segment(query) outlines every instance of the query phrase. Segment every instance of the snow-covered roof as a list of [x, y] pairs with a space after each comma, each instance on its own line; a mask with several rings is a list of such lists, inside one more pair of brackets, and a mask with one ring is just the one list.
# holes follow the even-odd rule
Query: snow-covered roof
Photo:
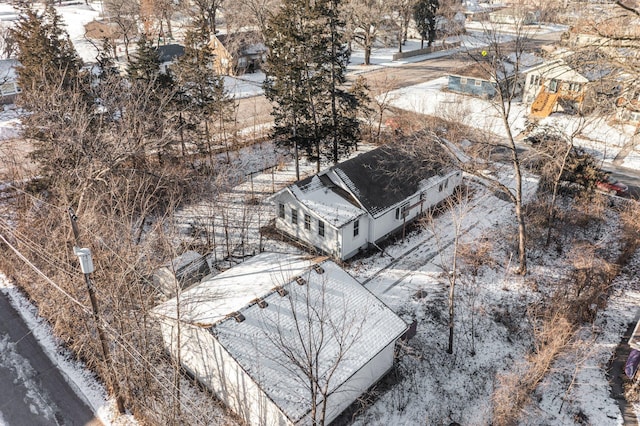
[[350, 222], [365, 213], [365, 211], [356, 206], [353, 202], [349, 201], [349, 195], [342, 192], [328, 181], [316, 175], [310, 177], [290, 186], [289, 189], [296, 198], [304, 205], [325, 221], [338, 228]]
[[[225, 318], [227, 314], [236, 311], [248, 305], [251, 301], [268, 293], [277, 285], [281, 285], [310, 267], [311, 261], [308, 257], [283, 255], [278, 253], [264, 253], [217, 275], [205, 278], [200, 284], [180, 294], [180, 319], [184, 322], [202, 325], [212, 325]], [[164, 317], [176, 318], [177, 299], [173, 298], [154, 308], [154, 312]]]
[[589, 80], [570, 67], [562, 60], [556, 60], [549, 62], [545, 62], [537, 66], [531, 68], [526, 71], [528, 73], [534, 73], [540, 75], [548, 80], [554, 79], [556, 80], [583, 83], [587, 83]]
[[[301, 286], [294, 279], [287, 282], [271, 281], [271, 285], [283, 284], [289, 294], [282, 296], [275, 291], [261, 298], [267, 305], [262, 308], [256, 303], [246, 307], [239, 311], [245, 318], [241, 323], [230, 317], [211, 328], [211, 332], [230, 354], [294, 423], [308, 414], [311, 405], [310, 397], [303, 371], [295, 367], [285, 353], [285, 349], [295, 356], [303, 358], [307, 337], [312, 336], [313, 344], [318, 345], [319, 364], [317, 370], [324, 375], [335, 369], [329, 381], [330, 391], [336, 389], [386, 347], [396, 341], [407, 329], [407, 324], [369, 291], [332, 261], [326, 260], [318, 264], [324, 272], [319, 273], [310, 267], [298, 275], [305, 281]], [[268, 282], [274, 275], [268, 272], [264, 277]], [[341, 398], [340, 393], [335, 393], [333, 398]], [[341, 362], [334, 361], [342, 355]]]

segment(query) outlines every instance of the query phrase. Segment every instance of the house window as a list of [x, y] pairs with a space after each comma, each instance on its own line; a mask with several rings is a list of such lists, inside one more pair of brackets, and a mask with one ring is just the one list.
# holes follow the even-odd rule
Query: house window
[[353, 236], [356, 237], [359, 235], [359, 221], [358, 219], [354, 221], [353, 228]]
[[285, 218], [285, 207], [283, 203], [279, 203], [279, 217], [283, 219]]
[[581, 85], [578, 83], [571, 83], [570, 86], [570, 90], [573, 92], [579, 92], [581, 89]]
[[396, 209], [395, 216], [397, 220], [399, 220], [405, 218], [407, 215], [407, 209], [409, 205], [408, 201], [407, 203], [405, 203], [401, 206], [397, 208]]
[[538, 75], [531, 75], [530, 81], [532, 86], [539, 86], [540, 84], [540, 76]]
[[325, 235], [325, 225], [323, 221], [319, 220], [318, 223], [318, 235], [322, 237], [326, 236]]
[[467, 83], [467, 78], [465, 77], [461, 77], [460, 80], [460, 84], [462, 85], [466, 85]]
[[444, 185], [445, 190], [447, 187], [448, 189], [448, 180], [449, 179], [445, 180]]
[[291, 209], [291, 223], [295, 225], [297, 225], [298, 221], [298, 213], [296, 209]]
[[311, 229], [311, 218], [309, 214], [305, 214], [304, 217], [304, 229], [309, 230]]
[[558, 81], [554, 79], [549, 82], [548, 91], [551, 93], [556, 93], [558, 88]]
[[442, 181], [439, 185], [439, 189], [438, 187], [439, 192], [442, 192], [444, 187], [443, 188], [443, 184]]
[[479, 87], [480, 86], [482, 85], [482, 81], [480, 80], [475, 80], [474, 83], [474, 85]]

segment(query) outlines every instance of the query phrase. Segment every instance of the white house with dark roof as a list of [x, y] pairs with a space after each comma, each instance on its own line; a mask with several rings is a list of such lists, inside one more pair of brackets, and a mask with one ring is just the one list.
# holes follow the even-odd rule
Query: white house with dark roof
[[[276, 211], [275, 227], [284, 233], [340, 260], [344, 260], [379, 242], [403, 227], [452, 194], [462, 181], [462, 172], [446, 165], [446, 160], [439, 164], [423, 161], [391, 146], [383, 146], [336, 165], [322, 172], [291, 185], [272, 196]], [[441, 159], [447, 155], [442, 151]]]
[[311, 367], [321, 373], [313, 376], [328, 390], [319, 394], [316, 419], [326, 401], [325, 425], [330, 422], [389, 371], [393, 364], [395, 343], [407, 330], [407, 324], [374, 295], [331, 260], [276, 253], [262, 253], [218, 275], [206, 279], [200, 284], [154, 308], [153, 313], [159, 320], [165, 345], [172, 355], [178, 357], [185, 368], [212, 391], [248, 425], [306, 425], [312, 423], [312, 402], [308, 379], [305, 374], [305, 350], [318, 362]]

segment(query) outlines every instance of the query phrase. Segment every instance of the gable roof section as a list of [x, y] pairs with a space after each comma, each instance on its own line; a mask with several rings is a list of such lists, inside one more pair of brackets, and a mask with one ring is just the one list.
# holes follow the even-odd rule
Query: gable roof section
[[527, 74], [534, 73], [539, 75], [548, 80], [556, 79], [555, 80], [580, 83], [587, 83], [589, 80], [570, 67], [563, 60], [560, 59], [549, 62], [545, 62], [539, 65], [532, 67], [525, 71]]
[[[262, 298], [268, 305], [263, 308], [254, 303], [239, 311], [245, 317], [241, 323], [229, 318], [211, 327], [210, 331], [229, 353], [288, 417], [294, 424], [306, 416], [311, 405], [310, 397], [302, 371], [294, 367], [280, 345], [284, 344], [288, 350], [302, 358], [303, 350], [301, 340], [296, 333], [300, 332], [305, 342], [307, 336], [315, 336], [317, 345], [322, 337], [318, 371], [327, 372], [336, 368], [329, 383], [330, 392], [336, 389], [386, 347], [396, 341], [407, 329], [407, 324], [368, 290], [332, 261], [327, 260], [319, 264], [325, 272], [319, 274], [310, 267], [300, 274], [306, 283], [300, 286], [294, 279], [283, 285], [289, 294], [283, 297], [274, 291]], [[341, 347], [346, 349], [341, 362], [334, 361], [340, 354]], [[319, 312], [323, 318], [320, 322], [314, 315]], [[273, 275], [267, 274], [262, 278], [267, 279]], [[334, 398], [341, 398], [337, 392]]]
[[[224, 319], [227, 314], [239, 310], [255, 299], [269, 293], [275, 286], [284, 284], [311, 266], [311, 259], [307, 256], [284, 256], [278, 253], [267, 253], [254, 257], [245, 262], [214, 276], [207, 277], [199, 284], [182, 293], [180, 299], [180, 318], [181, 322], [196, 324], [202, 326], [209, 326]], [[173, 298], [154, 308], [154, 312], [161, 316], [176, 319], [177, 307], [177, 299]]]
[[[440, 173], [441, 166], [434, 163], [429, 163], [402, 151], [387, 145], [357, 156], [331, 168], [358, 201], [371, 215], [375, 217], [421, 190], [421, 183]], [[443, 151], [434, 146], [434, 150]], [[447, 155], [442, 151], [442, 156]]]
[[226, 34], [216, 34], [215, 36], [220, 44], [225, 47], [230, 54], [234, 55], [251, 54], [262, 53], [266, 51], [266, 47], [263, 42], [259, 32], [255, 31], [242, 31]]
[[294, 196], [305, 206], [323, 220], [337, 228], [339, 228], [365, 213], [365, 211], [358, 207], [357, 202], [348, 192], [337, 186], [325, 175], [314, 175], [298, 182], [288, 188]]
[[169, 44], [165, 45], [158, 46], [156, 50], [158, 53], [160, 63], [170, 62], [184, 55], [185, 51], [184, 46], [177, 44]]

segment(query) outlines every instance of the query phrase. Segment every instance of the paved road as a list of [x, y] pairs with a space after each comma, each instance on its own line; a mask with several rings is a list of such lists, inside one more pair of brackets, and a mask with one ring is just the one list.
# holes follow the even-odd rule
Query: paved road
[[88, 405], [79, 397], [65, 380], [58, 369], [46, 355], [20, 316], [9, 302], [5, 293], [0, 290], [0, 425], [15, 426], [44, 426], [57, 425], [62, 426], [101, 425]]
[[[347, 74], [347, 85], [354, 81], [357, 76], [364, 76], [374, 94], [423, 83], [446, 75], [450, 72], [473, 62], [468, 52], [459, 52], [454, 50], [411, 59], [412, 61], [401, 65], [385, 66], [373, 66], [368, 70]], [[240, 129], [246, 129], [272, 122], [271, 112], [272, 108], [268, 100], [262, 95], [240, 99], [236, 126]], [[528, 46], [532, 48], [559, 41], [562, 31], [539, 34], [533, 34]]]

